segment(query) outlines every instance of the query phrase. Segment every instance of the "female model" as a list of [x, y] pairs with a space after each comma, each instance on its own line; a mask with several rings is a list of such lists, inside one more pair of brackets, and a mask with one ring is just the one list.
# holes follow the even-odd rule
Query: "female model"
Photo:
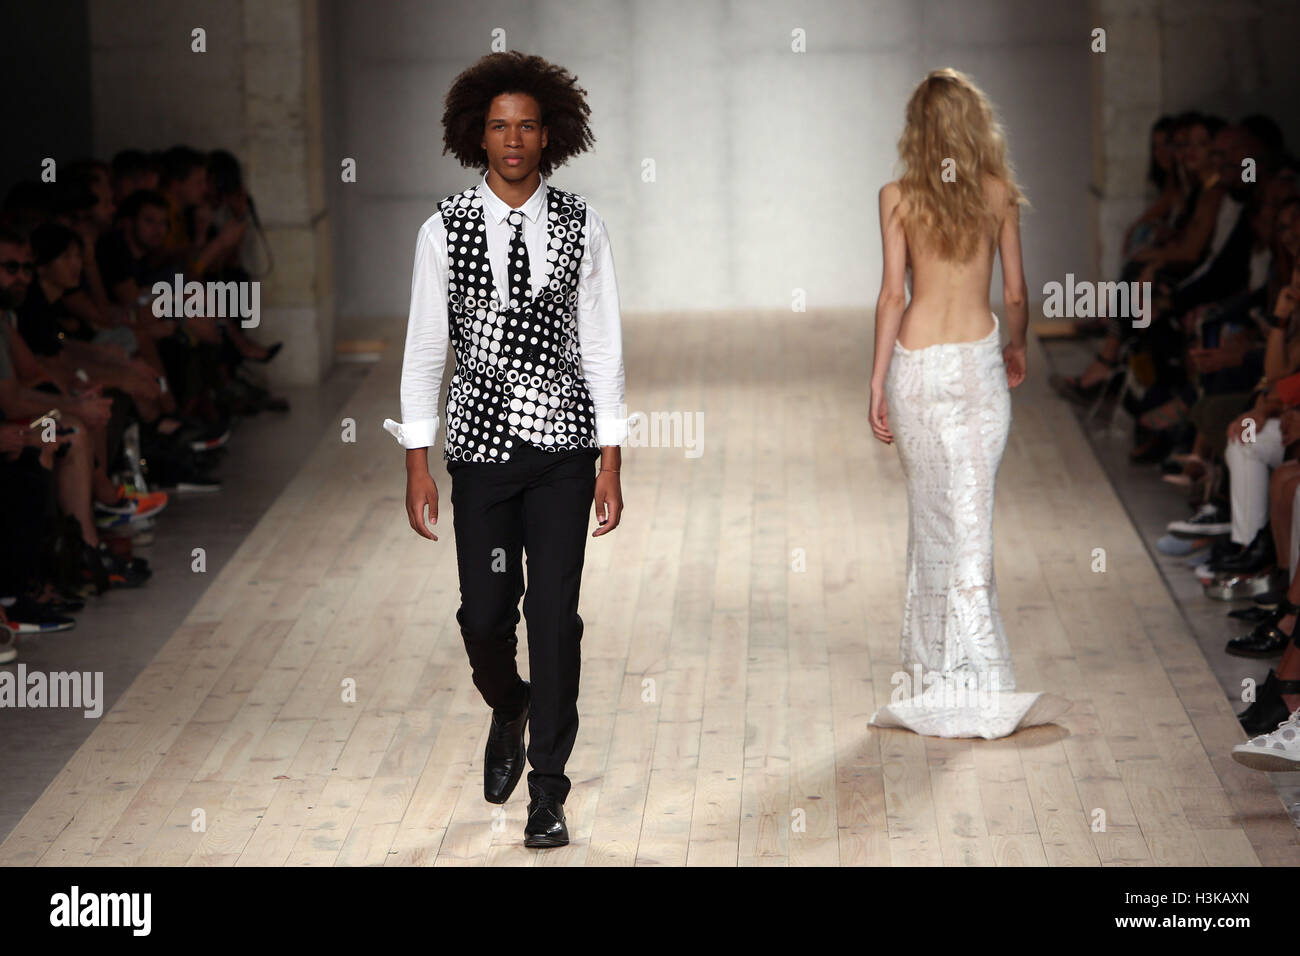
[[[945, 68], [931, 72], [910, 97], [899, 148], [904, 174], [879, 192], [885, 268], [878, 302], [870, 417], [875, 437], [897, 447], [907, 483], [909, 506], [906, 595], [901, 636], [902, 666], [891, 702], [872, 715], [871, 724], [945, 737], [1002, 737], [1022, 726], [1051, 721], [1069, 706], [1063, 699], [1037, 693], [1018, 693], [995, 587], [992, 528], [995, 480], [1010, 428], [1010, 390], [1025, 380], [1028, 313], [1019, 234], [1019, 205], [1025, 202], [1008, 165], [1004, 140], [988, 100], [962, 73]], [[989, 289], [995, 253], [1000, 253], [1011, 342], [1000, 348], [998, 319], [990, 309]], [[906, 271], [912, 273], [910, 305], [906, 297]]]

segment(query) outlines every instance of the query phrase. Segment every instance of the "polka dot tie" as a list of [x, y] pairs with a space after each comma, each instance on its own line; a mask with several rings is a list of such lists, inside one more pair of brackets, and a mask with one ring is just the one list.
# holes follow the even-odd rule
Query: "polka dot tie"
[[517, 210], [512, 210], [509, 214], [509, 221], [513, 229], [507, 264], [507, 287], [511, 308], [517, 308], [530, 297], [530, 263], [527, 249], [523, 236], [523, 214]]

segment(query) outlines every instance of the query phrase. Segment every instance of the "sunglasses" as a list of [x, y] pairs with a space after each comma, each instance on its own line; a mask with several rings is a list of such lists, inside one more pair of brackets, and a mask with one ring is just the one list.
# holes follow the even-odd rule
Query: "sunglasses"
[[29, 261], [7, 260], [0, 263], [0, 268], [2, 268], [10, 275], [16, 275], [20, 270], [30, 275], [34, 275], [34, 271], [35, 265], [33, 261]]

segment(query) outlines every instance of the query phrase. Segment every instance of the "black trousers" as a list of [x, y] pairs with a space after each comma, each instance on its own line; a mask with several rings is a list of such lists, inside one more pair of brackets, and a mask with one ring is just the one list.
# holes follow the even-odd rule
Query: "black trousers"
[[0, 596], [15, 597], [50, 577], [49, 553], [58, 524], [57, 488], [54, 473], [40, 464], [38, 448], [26, 447], [13, 462], [0, 457], [0, 559]]
[[[564, 801], [571, 787], [563, 769], [576, 741], [582, 620], [578, 613], [579, 592], [595, 486], [597, 449], [549, 452], [516, 438], [508, 462], [448, 461], [461, 597], [457, 618], [470, 663], [473, 681], [488, 705], [508, 717], [522, 708], [524, 688], [516, 664], [519, 599], [523, 596], [523, 616], [527, 623], [531, 702], [528, 736], [529, 782]], [[527, 587], [525, 591], [523, 555], [527, 554]]]

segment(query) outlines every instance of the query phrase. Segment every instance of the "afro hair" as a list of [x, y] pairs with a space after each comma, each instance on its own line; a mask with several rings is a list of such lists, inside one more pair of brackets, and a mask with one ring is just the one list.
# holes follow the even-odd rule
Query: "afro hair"
[[539, 172], [544, 176], [592, 146], [595, 140], [588, 123], [590, 112], [585, 91], [570, 72], [535, 55], [525, 55], [517, 50], [486, 55], [456, 77], [445, 99], [443, 119], [445, 154], [449, 153], [465, 167], [485, 171], [488, 164], [482, 142], [488, 107], [497, 96], [507, 93], [522, 93], [532, 96], [540, 105], [542, 125], [547, 128], [547, 144], [540, 157]]

